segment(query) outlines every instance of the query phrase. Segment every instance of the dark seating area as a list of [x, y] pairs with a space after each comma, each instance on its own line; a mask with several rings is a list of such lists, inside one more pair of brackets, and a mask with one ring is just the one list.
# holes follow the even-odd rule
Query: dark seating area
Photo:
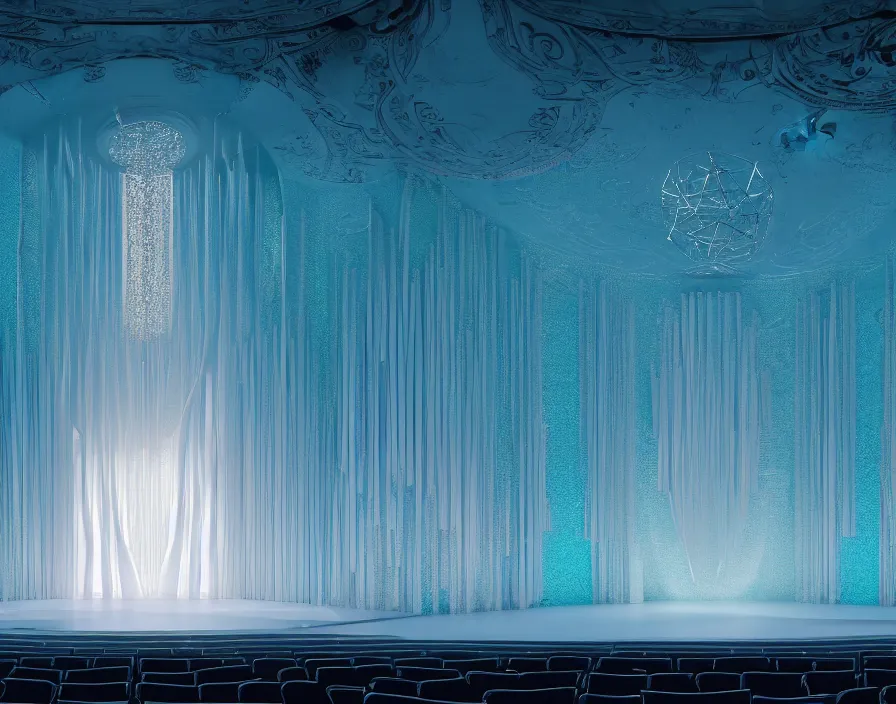
[[642, 650], [610, 644], [460, 643], [272, 636], [157, 635], [136, 636], [74, 636], [44, 637], [0, 636], [0, 701], [18, 704], [113, 703], [144, 704], [417, 704], [428, 702], [503, 704], [896, 704], [896, 643], [810, 643], [788, 646], [733, 644], [644, 645]]

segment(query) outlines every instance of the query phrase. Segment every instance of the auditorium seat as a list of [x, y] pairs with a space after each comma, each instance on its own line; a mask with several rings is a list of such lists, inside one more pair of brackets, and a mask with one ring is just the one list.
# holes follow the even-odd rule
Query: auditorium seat
[[592, 658], [584, 656], [579, 656], [558, 655], [549, 658], [547, 663], [549, 671], [589, 671], [592, 666]]
[[140, 661], [139, 668], [141, 674], [144, 672], [190, 672], [189, 660], [185, 659], [163, 658], [145, 658]]
[[403, 667], [431, 668], [436, 669], [442, 668], [443, 662], [441, 658], [429, 657], [422, 657], [397, 658], [393, 660], [393, 664], [396, 668]]
[[704, 672], [696, 675], [695, 682], [699, 692], [715, 692], [740, 691], [740, 685], [741, 675], [737, 673], [719, 672]]
[[752, 704], [835, 704], [836, 700], [836, 695], [821, 695], [813, 697], [811, 696], [788, 698], [780, 698], [761, 696], [757, 695], [752, 697]]
[[814, 668], [815, 671], [838, 671], [849, 670], [854, 671], [856, 668], [856, 658], [816, 658]]
[[195, 686], [196, 682], [195, 673], [191, 672], [162, 673], [150, 672], [144, 672], [141, 677], [141, 681], [145, 682], [165, 684], [172, 684], [188, 686]]
[[760, 696], [780, 698], [797, 698], [806, 696], [808, 692], [803, 681], [803, 675], [798, 673], [766, 672], [746, 672], [741, 676], [740, 689], [749, 689], [753, 696]]
[[326, 689], [326, 694], [330, 704], [363, 704], [365, 697], [365, 688], [361, 687], [339, 686], [331, 686]]
[[608, 656], [599, 658], [595, 672], [611, 674], [635, 674], [640, 673], [653, 674], [672, 671], [672, 663], [670, 658], [628, 658]]
[[89, 658], [72, 656], [59, 656], [54, 659], [54, 668], [65, 672], [75, 670], [83, 670], [91, 667], [91, 662]]
[[820, 695], [837, 694], [843, 691], [857, 687], [857, 681], [855, 673], [851, 670], [845, 670], [841, 671], [819, 671], [806, 673], [803, 677], [809, 695]]
[[303, 664], [309, 680], [316, 680], [317, 670], [323, 667], [352, 667], [351, 658], [310, 658], [305, 660]]
[[881, 690], [880, 695], [880, 704], [896, 704], [896, 686], [887, 686]]
[[102, 683], [129, 682], [131, 678], [131, 669], [127, 667], [117, 667], [97, 668], [74, 669], [66, 670], [62, 681], [74, 683]]
[[58, 670], [17, 666], [11, 672], [6, 679], [44, 680], [57, 685], [61, 683], [62, 673]]
[[280, 684], [276, 682], [266, 681], [253, 681], [241, 684], [238, 688], [238, 701], [242, 704], [280, 704], [281, 700]]
[[814, 657], [800, 656], [798, 657], [779, 657], [775, 659], [776, 668], [778, 672], [793, 673], [798, 673], [803, 674], [815, 670], [815, 661]]
[[[373, 679], [368, 687], [370, 691], [387, 694], [396, 694], [406, 696], [417, 696], [419, 687], [425, 683], [417, 683], [393, 677], [382, 677]], [[450, 682], [455, 680], [439, 680], [435, 682]]]
[[711, 657], [680, 657], [677, 662], [677, 667], [679, 672], [684, 672], [696, 675], [705, 672], [711, 672], [714, 668], [715, 659]]
[[517, 689], [525, 690], [538, 689], [547, 689], [577, 687], [582, 679], [582, 672], [578, 670], [571, 670], [567, 671], [551, 671], [539, 673], [528, 673], [520, 674], [517, 683]]
[[771, 662], [768, 657], [754, 656], [731, 656], [727, 657], [716, 658], [714, 662], [713, 670], [719, 672], [733, 673], [742, 674], [746, 672], [767, 672], [772, 670]]
[[643, 704], [750, 704], [752, 694], [747, 690], [736, 690], [712, 692], [686, 693], [676, 693], [649, 691], [645, 690], [641, 694]]
[[239, 688], [244, 682], [211, 682], [198, 685], [200, 702], [207, 702], [217, 704], [231, 704], [239, 701]]
[[93, 658], [92, 667], [97, 668], [116, 667], [120, 667], [124, 666], [128, 667], [133, 671], [135, 666], [134, 657], [130, 656], [114, 655], [101, 655]]
[[8, 679], [3, 682], [4, 686], [0, 702], [8, 702], [16, 704], [50, 704], [55, 700], [57, 692], [57, 685], [46, 680]]
[[[484, 693], [474, 689], [464, 677], [447, 679], [422, 681], [417, 686], [417, 691], [412, 694], [421, 698], [455, 702], [480, 702]], [[399, 694], [403, 692], [393, 692]]]
[[[451, 704], [453, 703], [436, 700], [431, 700], [394, 694], [372, 692], [365, 695], [364, 704]], [[297, 701], [291, 701], [287, 702], [284, 698], [284, 704], [301, 704]]]
[[521, 673], [526, 672], [535, 672], [546, 671], [548, 668], [548, 660], [545, 658], [521, 657], [512, 657], [508, 659], [507, 670]]
[[646, 688], [648, 690], [661, 692], [684, 693], [697, 693], [698, 691], [694, 677], [689, 673], [658, 673], [649, 675]]
[[255, 678], [271, 682], [277, 682], [280, 670], [297, 667], [295, 658], [265, 658], [256, 658], [252, 663], [252, 671]]
[[648, 678], [647, 674], [639, 675], [624, 674], [592, 673], [587, 676], [585, 692], [593, 694], [620, 695], [630, 695], [639, 694], [642, 690], [646, 689]]
[[886, 686], [896, 685], [896, 670], [870, 669], [865, 669], [862, 676], [862, 682], [865, 687], [872, 687], [880, 689]]
[[442, 666], [447, 669], [452, 669], [457, 671], [464, 677], [469, 671], [497, 672], [499, 669], [499, 658], [477, 658], [475, 659], [448, 659], [444, 660]]
[[321, 687], [316, 682], [296, 680], [281, 683], [281, 696], [283, 704], [328, 704], [329, 700], [326, 694], [326, 690]]
[[876, 670], [896, 670], [896, 656], [890, 656], [872, 655], [863, 657], [863, 670], [875, 669]]
[[19, 665], [23, 667], [39, 669], [57, 669], [54, 665], [54, 657], [40, 656], [24, 656], [19, 659]]
[[522, 691], [518, 690], [491, 690], [485, 693], [482, 701], [486, 704], [575, 704], [576, 698], [576, 688], [558, 688]]
[[247, 665], [232, 665], [228, 666], [217, 667], [195, 671], [196, 681], [197, 686], [210, 683], [227, 683], [248, 681], [253, 679], [252, 668]]
[[515, 673], [502, 673], [480, 672], [473, 671], [467, 674], [466, 679], [474, 695], [478, 697], [480, 702], [485, 692], [494, 689], [515, 689], [518, 687], [519, 679], [523, 675]]
[[642, 700], [640, 695], [612, 695], [590, 694], [586, 693], [578, 696], [577, 704], [641, 704]]
[[297, 681], [304, 681], [308, 680], [308, 675], [304, 667], [295, 666], [297, 667], [288, 667], [278, 672], [277, 677], [278, 682]]
[[63, 683], [59, 690], [58, 697], [63, 700], [96, 703], [127, 701], [130, 696], [130, 685], [127, 681], [117, 683]]
[[200, 701], [198, 687], [194, 686], [142, 682], [136, 685], [136, 697], [141, 702], [157, 702], [165, 704], [195, 704]]
[[362, 655], [351, 658], [351, 663], [353, 667], [376, 665], [392, 665], [392, 658], [382, 656]]
[[3, 660], [0, 660], [0, 680], [5, 679], [12, 671], [17, 665], [17, 661], [13, 659], [7, 659]]
[[869, 687], [863, 687], [847, 690], [839, 693], [836, 700], [836, 704], [879, 704], [880, 692], [877, 688]]
[[396, 667], [395, 672], [396, 676], [402, 679], [419, 682], [426, 680], [458, 678], [460, 674], [457, 670], [437, 668], [410, 666]]

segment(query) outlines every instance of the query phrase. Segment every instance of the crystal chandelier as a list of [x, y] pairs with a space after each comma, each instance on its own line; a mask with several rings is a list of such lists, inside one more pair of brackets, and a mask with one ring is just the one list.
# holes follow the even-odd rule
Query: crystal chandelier
[[122, 126], [112, 138], [109, 151], [110, 159], [126, 169], [122, 175], [122, 226], [124, 271], [123, 280], [123, 310], [125, 331], [135, 340], [150, 340], [166, 334], [170, 330], [172, 299], [173, 206], [173, 168], [184, 158], [185, 148], [182, 134], [167, 124], [151, 121], [143, 121]]

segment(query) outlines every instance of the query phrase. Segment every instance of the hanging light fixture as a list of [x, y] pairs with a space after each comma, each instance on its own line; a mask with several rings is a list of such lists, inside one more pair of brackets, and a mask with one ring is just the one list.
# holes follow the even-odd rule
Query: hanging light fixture
[[170, 330], [173, 286], [172, 256], [173, 252], [173, 170], [185, 156], [184, 136], [169, 124], [153, 121], [141, 121], [122, 126], [111, 138], [109, 152], [110, 159], [125, 169], [122, 178], [123, 312], [125, 330], [133, 339], [150, 340], [165, 335]]

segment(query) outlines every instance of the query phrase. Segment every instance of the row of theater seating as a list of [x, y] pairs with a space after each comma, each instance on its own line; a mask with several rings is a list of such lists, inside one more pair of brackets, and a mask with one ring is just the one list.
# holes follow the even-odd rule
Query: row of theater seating
[[19, 704], [108, 703], [233, 704], [409, 704], [429, 702], [508, 704], [670, 704], [769, 704], [896, 704], [896, 646], [860, 650], [804, 648], [785, 652], [713, 653], [705, 648], [691, 652], [622, 651], [596, 646], [552, 654], [543, 646], [527, 648], [488, 644], [480, 651], [447, 646], [400, 649], [391, 641], [372, 649], [371, 643], [327, 643], [336, 646], [322, 649], [296, 641], [272, 644], [271, 650], [256, 640], [223, 646], [213, 640], [160, 647], [160, 643], [117, 643], [107, 649], [90, 644], [91, 655], [75, 641], [69, 649], [48, 641], [13, 649], [0, 635], [0, 701]]

